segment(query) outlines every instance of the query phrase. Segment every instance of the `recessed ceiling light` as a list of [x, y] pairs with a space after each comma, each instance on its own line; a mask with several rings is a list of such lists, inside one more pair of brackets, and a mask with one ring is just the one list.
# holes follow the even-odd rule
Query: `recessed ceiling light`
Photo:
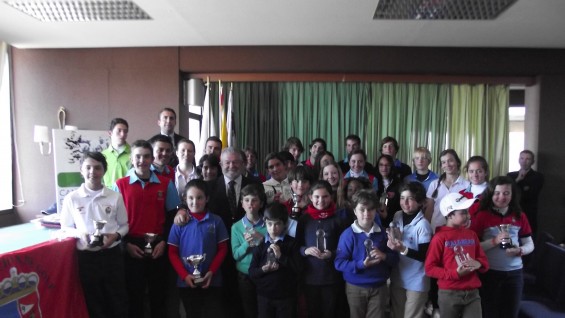
[[151, 20], [151, 17], [146, 13], [136, 4], [131, 1], [109, 0], [86, 0], [83, 1], [3, 1], [7, 4], [43, 22], [65, 22], [88, 21], [136, 20]]
[[373, 19], [396, 20], [487, 20], [495, 18], [518, 0], [379, 0]]

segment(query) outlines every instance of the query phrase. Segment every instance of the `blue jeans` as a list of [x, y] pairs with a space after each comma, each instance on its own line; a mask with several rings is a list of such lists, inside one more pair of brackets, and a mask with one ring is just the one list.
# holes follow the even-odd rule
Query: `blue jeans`
[[522, 269], [510, 271], [502, 271], [490, 270], [481, 276], [482, 285], [481, 292], [481, 296], [483, 307], [484, 318], [513, 318], [518, 316], [519, 309], [522, 296], [523, 286], [523, 280]]

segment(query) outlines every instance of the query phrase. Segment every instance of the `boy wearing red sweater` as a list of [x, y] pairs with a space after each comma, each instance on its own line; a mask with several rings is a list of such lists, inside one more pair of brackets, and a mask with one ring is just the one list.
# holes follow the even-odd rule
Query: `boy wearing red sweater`
[[488, 262], [485, 254], [480, 245], [480, 241], [475, 233], [467, 228], [469, 221], [468, 208], [473, 204], [474, 200], [470, 200], [458, 193], [452, 193], [443, 198], [440, 204], [440, 211], [447, 221], [446, 225], [438, 228], [431, 241], [425, 263], [425, 271], [428, 276], [438, 279], [438, 300], [441, 318], [460, 317], [482, 317], [481, 301], [478, 288], [482, 285], [476, 272], [484, 272], [488, 271]]

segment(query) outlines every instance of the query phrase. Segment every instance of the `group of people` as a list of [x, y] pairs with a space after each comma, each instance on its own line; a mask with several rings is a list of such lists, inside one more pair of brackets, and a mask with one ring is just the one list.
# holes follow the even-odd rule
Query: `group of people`
[[[357, 135], [349, 135], [345, 140], [347, 155], [338, 163], [322, 138], [311, 141], [306, 161], [298, 161], [305, 149], [298, 138], [292, 136], [281, 150], [268, 154], [264, 161], [265, 176], [258, 169], [257, 152], [253, 149], [223, 148], [220, 138], [210, 137], [205, 145], [204, 154], [196, 165], [194, 142], [174, 133], [177, 113], [166, 107], [159, 113], [158, 122], [161, 132], [149, 139], [127, 143], [128, 122], [120, 118], [113, 119], [109, 130], [111, 145], [101, 153], [85, 153], [81, 167], [84, 184], [65, 198], [61, 214], [61, 227], [77, 238], [79, 272], [90, 317], [142, 317], [147, 309], [153, 317], [178, 316], [180, 302], [188, 317], [384, 317], [389, 308], [392, 317], [423, 317], [428, 302], [436, 306], [443, 317], [517, 317], [522, 290], [522, 257], [534, 250], [532, 237], [537, 195], [543, 184], [543, 176], [532, 169], [534, 154], [526, 149], [520, 155], [520, 171], [488, 180], [488, 162], [481, 156], [471, 156], [464, 167], [455, 150], [449, 149], [440, 152], [442, 174], [438, 175], [429, 169], [432, 157], [428, 148], [416, 148], [413, 154], [414, 171], [396, 157], [400, 145], [392, 136], [381, 141], [381, 154], [372, 167]], [[102, 242], [92, 241], [96, 221], [104, 223]], [[525, 206], [520, 194], [529, 200]]]

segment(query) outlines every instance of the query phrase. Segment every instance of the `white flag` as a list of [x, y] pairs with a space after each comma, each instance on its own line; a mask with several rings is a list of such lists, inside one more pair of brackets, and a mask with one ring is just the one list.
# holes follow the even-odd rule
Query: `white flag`
[[228, 146], [231, 147], [237, 147], [236, 142], [235, 120], [234, 116], [233, 103], [233, 85], [230, 89], [228, 100], [227, 119], [228, 142]]
[[203, 155], [206, 141], [210, 136], [215, 136], [216, 134], [215, 126], [213, 122], [213, 111], [210, 106], [209, 94], [210, 90], [208, 86], [206, 86], [206, 92], [204, 101], [202, 118], [201, 127], [200, 138], [196, 152], [196, 162], [198, 163], [200, 159]]

